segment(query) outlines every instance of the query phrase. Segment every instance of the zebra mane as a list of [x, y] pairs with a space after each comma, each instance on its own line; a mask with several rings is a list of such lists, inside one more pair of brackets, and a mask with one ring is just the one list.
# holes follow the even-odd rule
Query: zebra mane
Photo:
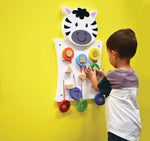
[[72, 13], [77, 15], [75, 16], [78, 18], [79, 16], [80, 19], [84, 19], [84, 17], [89, 17], [90, 15], [88, 11], [84, 8], [85, 9], [77, 8], [77, 10], [73, 10]]

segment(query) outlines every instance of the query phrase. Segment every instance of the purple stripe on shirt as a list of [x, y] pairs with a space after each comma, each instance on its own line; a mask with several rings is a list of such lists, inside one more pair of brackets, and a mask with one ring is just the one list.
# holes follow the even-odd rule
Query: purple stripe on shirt
[[135, 71], [133, 69], [131, 70], [115, 69], [117, 70], [109, 71], [106, 75], [106, 77], [110, 83], [111, 84], [111, 88], [117, 89], [128, 88], [138, 88], [138, 78]]

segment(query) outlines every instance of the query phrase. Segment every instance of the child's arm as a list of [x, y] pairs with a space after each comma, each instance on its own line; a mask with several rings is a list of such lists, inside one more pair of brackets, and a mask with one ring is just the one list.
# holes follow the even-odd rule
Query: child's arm
[[101, 70], [95, 69], [92, 70], [89, 66], [89, 68], [85, 67], [84, 71], [86, 74], [86, 75], [91, 81], [93, 87], [96, 91], [100, 92], [100, 91], [97, 86], [99, 82], [97, 79], [96, 74], [96, 72], [100, 72], [99, 73], [102, 78], [105, 76], [105, 72], [104, 74], [102, 67]]
[[91, 82], [94, 89], [98, 92], [100, 92], [100, 91], [97, 86], [99, 82], [98, 81], [97, 79], [91, 79]]

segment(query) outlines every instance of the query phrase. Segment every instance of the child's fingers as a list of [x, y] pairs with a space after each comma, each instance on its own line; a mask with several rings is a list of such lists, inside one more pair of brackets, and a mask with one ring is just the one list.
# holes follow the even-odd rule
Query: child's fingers
[[83, 71], [87, 74], [88, 74], [88, 71], [87, 70]]
[[96, 68], [92, 68], [94, 69], [92, 70], [99, 71], [98, 68], [94, 67]]
[[85, 65], [84, 70], [84, 72], [87, 74], [89, 71], [87, 67]]
[[100, 67], [100, 70], [103, 71], [104, 71], [104, 69], [101, 65]]
[[85, 65], [84, 70], [88, 71], [88, 69]]
[[92, 70], [90, 66], [88, 68], [90, 72]]
[[93, 68], [94, 71], [99, 72], [101, 71], [97, 69], [99, 68]]
[[85, 65], [84, 69], [84, 73], [87, 67]]

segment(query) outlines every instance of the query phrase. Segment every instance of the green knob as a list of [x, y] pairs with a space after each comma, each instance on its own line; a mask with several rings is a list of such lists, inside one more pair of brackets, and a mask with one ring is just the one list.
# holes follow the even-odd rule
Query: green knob
[[[95, 66], [99, 71], [100, 69], [100, 68], [98, 64], [94, 63], [90, 65], [90, 66], [92, 70]], [[98, 71], [96, 74], [98, 75]]]
[[81, 99], [78, 104], [77, 106], [77, 110], [81, 112], [85, 111], [87, 107], [88, 103], [85, 99]]

